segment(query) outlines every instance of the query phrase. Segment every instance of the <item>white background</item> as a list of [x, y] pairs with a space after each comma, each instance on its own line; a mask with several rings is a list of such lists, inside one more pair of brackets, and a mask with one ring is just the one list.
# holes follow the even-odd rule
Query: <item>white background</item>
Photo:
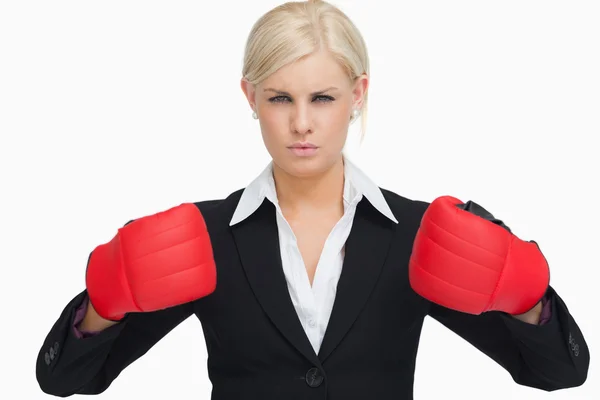
[[[221, 198], [250, 182], [270, 160], [239, 84], [244, 42], [254, 20], [280, 1], [119, 1], [92, 2], [74, 1], [4, 1], [0, 7], [0, 192], [2, 353], [0, 399], [45, 399], [35, 380], [35, 358], [46, 335], [67, 302], [84, 287], [84, 271], [88, 254], [96, 245], [108, 241], [124, 222], [185, 202]], [[600, 375], [597, 364], [600, 331], [598, 305], [599, 228], [600, 48], [600, 4], [596, 1], [336, 1], [355, 22], [366, 37], [372, 62], [369, 121], [365, 141], [358, 145], [358, 123], [353, 126], [347, 153], [375, 182], [406, 197], [430, 201], [443, 193], [477, 201], [506, 222], [520, 238], [537, 240], [551, 265], [552, 282], [579, 324], [593, 352], [588, 381], [580, 388], [548, 393], [516, 385], [502, 368], [429, 317], [425, 322], [415, 378], [415, 399], [598, 399]], [[209, 399], [210, 389], [206, 368], [206, 351], [199, 322], [192, 316], [124, 372], [100, 399]]]

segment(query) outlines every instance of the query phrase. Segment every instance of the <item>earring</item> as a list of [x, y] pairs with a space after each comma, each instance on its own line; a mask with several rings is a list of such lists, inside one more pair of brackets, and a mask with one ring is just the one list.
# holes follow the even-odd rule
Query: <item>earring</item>
[[353, 122], [358, 118], [359, 114], [359, 110], [355, 108], [352, 113], [350, 120], [352, 122]]
[[258, 116], [255, 110], [252, 114], [253, 119], [257, 120], [258, 118]]

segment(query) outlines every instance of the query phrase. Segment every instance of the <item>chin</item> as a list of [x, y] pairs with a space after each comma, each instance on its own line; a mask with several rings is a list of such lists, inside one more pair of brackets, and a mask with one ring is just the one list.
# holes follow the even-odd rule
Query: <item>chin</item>
[[317, 155], [309, 157], [288, 156], [290, 155], [276, 159], [274, 159], [274, 163], [288, 174], [300, 178], [307, 178], [321, 174], [333, 166], [336, 160], [330, 160], [329, 158], [322, 155]]

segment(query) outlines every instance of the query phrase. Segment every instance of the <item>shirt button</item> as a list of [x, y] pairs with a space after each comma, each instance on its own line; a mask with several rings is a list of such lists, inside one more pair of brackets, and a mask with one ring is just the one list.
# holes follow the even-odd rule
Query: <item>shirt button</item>
[[314, 319], [310, 319], [309, 321], [309, 325], [312, 329], [313, 328], [316, 326], [316, 323]]

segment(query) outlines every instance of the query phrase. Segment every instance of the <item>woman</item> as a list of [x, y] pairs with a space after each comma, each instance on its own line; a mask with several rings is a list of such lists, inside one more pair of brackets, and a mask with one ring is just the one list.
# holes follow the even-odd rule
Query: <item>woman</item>
[[[442, 197], [431, 203], [410, 200], [378, 187], [342, 154], [350, 122], [365, 114], [369, 81], [368, 53], [359, 31], [342, 12], [324, 1], [287, 3], [268, 12], [254, 25], [247, 42], [241, 85], [273, 161], [251, 184], [224, 199], [186, 204], [126, 224], [110, 242], [99, 246], [91, 253], [86, 270], [86, 288], [67, 305], [41, 347], [37, 361], [37, 378], [43, 392], [59, 396], [102, 393], [125, 368], [193, 313], [201, 321], [207, 345], [213, 399], [411, 399], [417, 345], [424, 318], [429, 314], [504, 367], [517, 383], [549, 391], [582, 385], [588, 375], [589, 353], [584, 337], [561, 299], [548, 284], [548, 267], [537, 245], [517, 239], [509, 228], [475, 203]], [[504, 253], [501, 264], [476, 250], [488, 246]], [[445, 243], [441, 252], [434, 241]], [[472, 268], [477, 262], [487, 268]]]

